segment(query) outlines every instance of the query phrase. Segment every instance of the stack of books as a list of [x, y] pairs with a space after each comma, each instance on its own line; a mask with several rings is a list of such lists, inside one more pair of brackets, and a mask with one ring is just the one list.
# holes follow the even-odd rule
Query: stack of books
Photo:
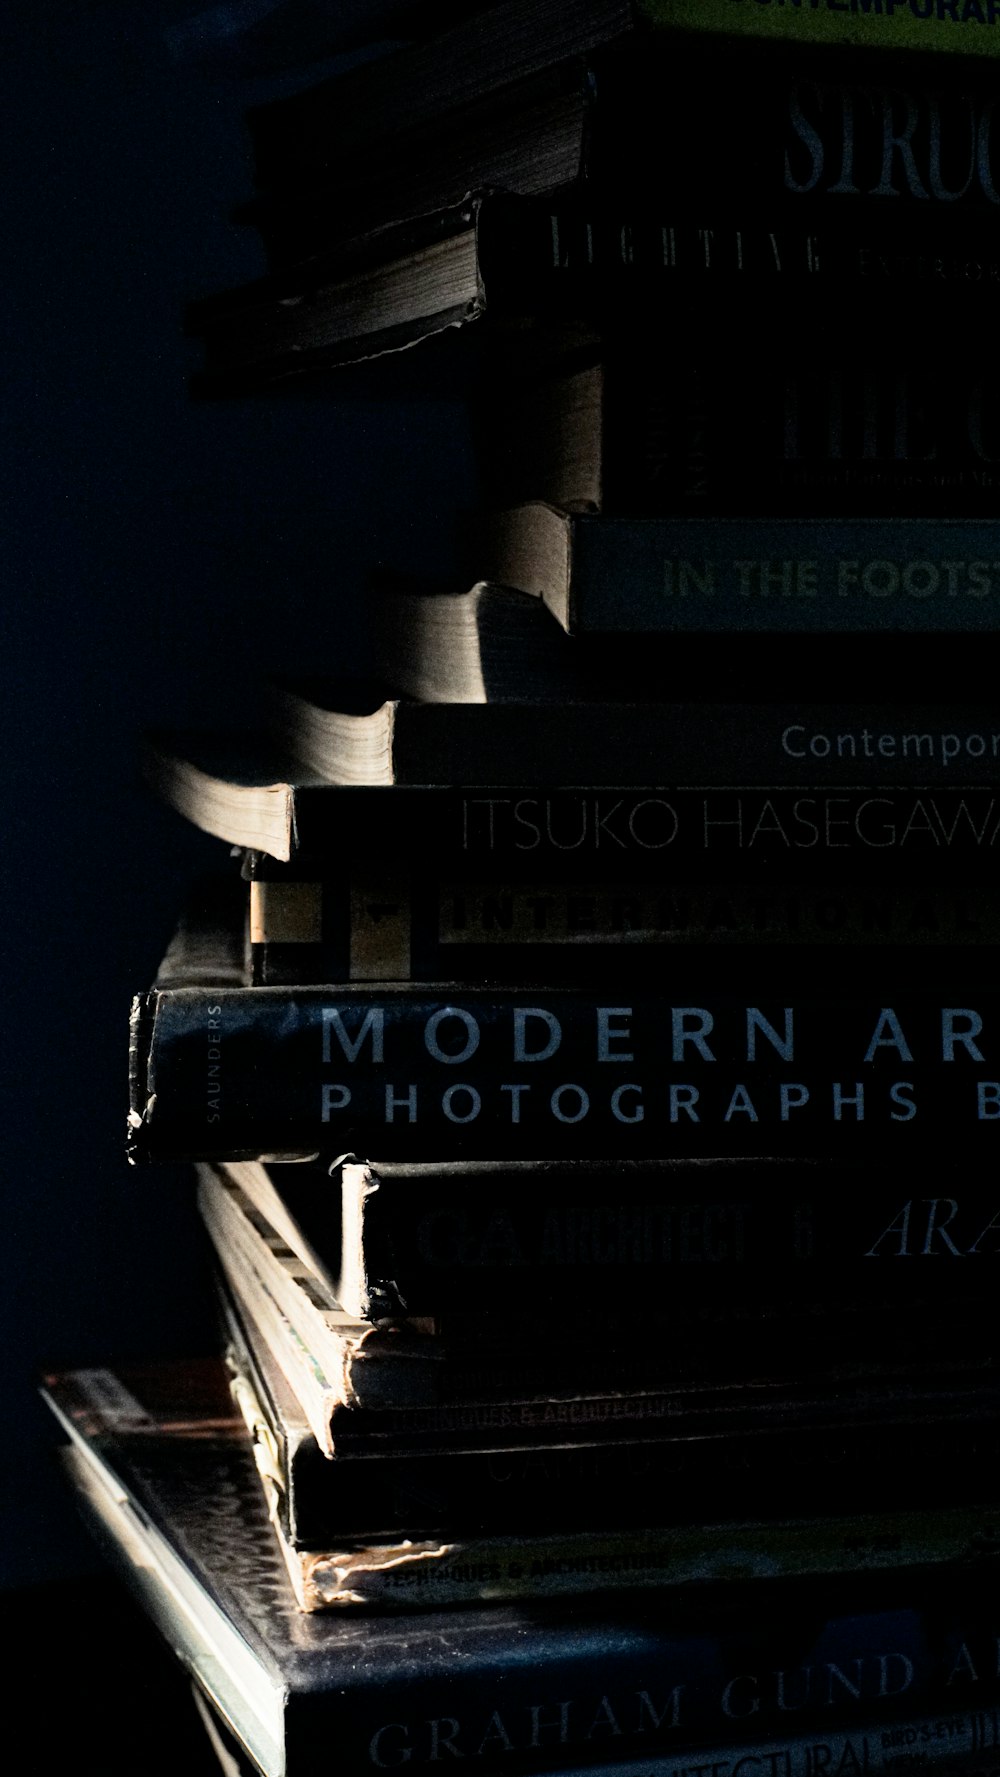
[[45, 1383], [84, 1513], [189, 1671], [219, 1761], [278, 1777], [469, 1761], [477, 1771], [808, 1777], [918, 1766], [993, 1771], [1000, 1746], [1000, 1431], [992, 1261], [999, 1241], [1000, 1005], [990, 977], [999, 934], [989, 864], [1000, 834], [1000, 712], [983, 664], [1000, 578], [1000, 530], [989, 516], [1000, 451], [973, 308], [942, 371], [920, 349], [935, 302], [1000, 268], [1000, 153], [992, 144], [1000, 7], [968, 1], [761, 5], [760, 0], [502, 0], [254, 116], [259, 226], [275, 269], [257, 286], [197, 305], [206, 391], [246, 391], [454, 331], [484, 341], [473, 381], [485, 498], [467, 533], [471, 576], [457, 588], [372, 576], [373, 681], [304, 678], [272, 686], [252, 731], [149, 736], [144, 765], [158, 795], [237, 854], [194, 891], [153, 985], [132, 1006], [128, 1148], [135, 1165], [191, 1160], [215, 1270], [222, 1357], [144, 1370], [62, 1372]]

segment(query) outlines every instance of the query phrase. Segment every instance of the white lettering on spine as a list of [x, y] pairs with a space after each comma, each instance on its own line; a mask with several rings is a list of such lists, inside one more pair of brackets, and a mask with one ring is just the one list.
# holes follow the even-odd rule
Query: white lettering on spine
[[331, 1047], [331, 1031], [335, 1034], [345, 1059], [352, 1063], [358, 1060], [365, 1038], [371, 1037], [371, 1059], [373, 1063], [381, 1063], [384, 1058], [383, 1050], [384, 1034], [384, 1008], [372, 1007], [365, 1014], [356, 1037], [352, 1039], [346, 1031], [340, 1009], [323, 1007], [321, 1011], [322, 1029], [322, 1058], [326, 1064], [332, 1060]]

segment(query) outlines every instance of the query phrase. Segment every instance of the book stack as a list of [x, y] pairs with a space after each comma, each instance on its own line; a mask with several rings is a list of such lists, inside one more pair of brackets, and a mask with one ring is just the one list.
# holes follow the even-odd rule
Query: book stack
[[46, 1383], [83, 1511], [192, 1675], [209, 1734], [224, 1766], [306, 1777], [337, 1757], [351, 1772], [467, 1760], [479, 1771], [804, 1777], [922, 1765], [969, 1773], [996, 1768], [1000, 1703], [994, 1167], [1000, 1133], [1000, 1006], [993, 985], [1000, 717], [984, 660], [1000, 573], [994, 418], [976, 308], [950, 327], [945, 368], [921, 348], [941, 300], [1000, 267], [1000, 152], [992, 144], [1000, 7], [969, 3], [502, 0], [414, 40], [251, 118], [260, 186], [252, 207], [274, 268], [258, 285], [197, 304], [205, 393], [246, 392], [398, 350], [481, 341], [470, 383], [482, 448], [483, 510], [466, 524], [469, 581], [429, 586], [381, 569], [369, 588], [375, 680], [305, 677], [270, 686], [252, 731], [150, 735], [145, 773], [158, 795], [237, 854], [193, 894], [153, 985], [132, 1007], [129, 1146], [135, 1164], [190, 1160], [215, 1270], [224, 1359], [140, 1371], [62, 1373]]

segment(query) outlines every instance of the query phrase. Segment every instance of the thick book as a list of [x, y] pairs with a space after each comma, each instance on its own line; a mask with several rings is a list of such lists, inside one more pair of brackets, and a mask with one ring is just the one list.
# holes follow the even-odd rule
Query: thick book
[[[484, 1437], [510, 1449], [531, 1429], [540, 1442], [578, 1448], [603, 1441], [613, 1425], [615, 1441], [667, 1440], [671, 1468], [678, 1468], [677, 1440], [712, 1439], [734, 1452], [746, 1438], [781, 1431], [799, 1448], [819, 1433], [843, 1435], [845, 1420], [857, 1418], [892, 1442], [909, 1416], [974, 1424], [978, 1438], [993, 1396], [991, 1378], [977, 1366], [988, 1310], [972, 1285], [964, 1289], [961, 1337], [954, 1337], [957, 1281], [943, 1287], [937, 1299], [919, 1274], [893, 1288], [874, 1267], [869, 1287], [825, 1295], [822, 1276], [815, 1277], [815, 1300], [792, 1283], [786, 1305], [772, 1264], [753, 1293], [748, 1276], [730, 1266], [731, 1281], [674, 1281], [667, 1297], [632, 1295], [626, 1308], [594, 1287], [558, 1302], [530, 1293], [523, 1276], [511, 1275], [503, 1300], [493, 1307], [445, 1304], [432, 1314], [348, 1315], [324, 1266], [309, 1261], [301, 1235], [275, 1232], [291, 1219], [268, 1185], [245, 1166], [218, 1173], [202, 1168], [198, 1204], [228, 1287], [295, 1394], [322, 1450], [331, 1458], [376, 1447], [455, 1451], [463, 1438], [482, 1449]], [[874, 1241], [893, 1252], [924, 1239], [929, 1257], [946, 1246], [958, 1205], [939, 1201], [906, 1205]]]
[[952, 1575], [917, 1569], [691, 1592], [620, 1594], [614, 1599], [516, 1602], [387, 1617], [299, 1612], [241, 1427], [226, 1413], [224, 1426], [206, 1437], [184, 1416], [159, 1426], [125, 1379], [94, 1371], [48, 1377], [44, 1393], [67, 1438], [66, 1469], [84, 1515], [110, 1558], [267, 1777], [314, 1777], [328, 1769], [331, 1744], [344, 1767], [364, 1771], [436, 1761], [447, 1742], [478, 1769], [545, 1770], [623, 1776], [632, 1769], [659, 1777], [710, 1758], [727, 1773], [773, 1744], [779, 1769], [809, 1770], [807, 1747], [834, 1742], [841, 1769], [885, 1769], [911, 1727], [928, 1755], [959, 1767], [996, 1745], [995, 1564], [987, 1557]]
[[[722, 1520], [685, 1516], [686, 1495], [679, 1488], [668, 1506], [662, 1475], [653, 1482], [649, 1454], [627, 1445], [607, 1449], [601, 1488], [583, 1485], [592, 1450], [563, 1448], [548, 1469], [538, 1463], [530, 1489], [511, 1485], [511, 1456], [450, 1456], [333, 1464], [323, 1458], [294, 1396], [266, 1348], [248, 1336], [230, 1302], [222, 1301], [230, 1389], [247, 1428], [268, 1509], [301, 1609], [310, 1610], [466, 1603], [489, 1598], [582, 1595], [621, 1588], [623, 1574], [632, 1588], [703, 1584], [722, 1579], [791, 1576], [963, 1563], [997, 1541], [994, 1512], [980, 1504], [808, 1517], [803, 1503], [798, 1517], [747, 1518], [743, 1503]], [[355, 1478], [367, 1494], [367, 1515], [353, 1536], [345, 1516], [345, 1482]], [[394, 1510], [389, 1484], [394, 1469], [404, 1484]], [[635, 1472], [645, 1454], [645, 1483]]]
[[[322, 1388], [321, 1343], [298, 1316], [297, 1332], [259, 1273], [239, 1264], [236, 1239], [215, 1245], [243, 1314], [300, 1402], [322, 1450], [364, 1454], [366, 1432], [412, 1442], [436, 1426], [443, 1450], [487, 1428], [508, 1448], [521, 1425], [547, 1423], [528, 1396], [544, 1387], [567, 1447], [591, 1444], [609, 1415], [619, 1444], [642, 1436], [683, 1441], [686, 1469], [703, 1496], [707, 1477], [692, 1463], [691, 1436], [726, 1440], [731, 1458], [748, 1429], [737, 1411], [740, 1389], [749, 1387], [758, 1436], [785, 1417], [789, 1454], [867, 1402], [863, 1451], [870, 1447], [872, 1414], [884, 1420], [883, 1462], [911, 1461], [910, 1448], [898, 1445], [901, 1410], [940, 1418], [942, 1390], [955, 1394], [948, 1411], [990, 1413], [991, 1272], [953, 1263], [967, 1252], [988, 1260], [995, 1241], [995, 1206], [986, 1185], [954, 1197], [899, 1197], [875, 1168], [771, 1159], [761, 1162], [554, 1165], [368, 1166], [355, 1161], [268, 1169], [249, 1162], [222, 1169], [286, 1247], [284, 1263], [317, 1304], [335, 1297], [362, 1323], [436, 1330], [439, 1354], [436, 1412], [372, 1415], [353, 1401], [346, 1417], [339, 1348]], [[682, 1465], [676, 1443], [669, 1460], [677, 1509]], [[571, 1413], [564, 1399], [570, 1374], [579, 1393]], [[459, 1413], [447, 1401], [464, 1389], [467, 1402]], [[766, 1466], [757, 1477], [774, 1489], [775, 1475]], [[603, 1484], [614, 1482], [608, 1450]], [[638, 1468], [621, 1449], [632, 1482]], [[924, 1467], [932, 1498], [939, 1484]]]
[[650, 982], [648, 970], [610, 987], [487, 986], [349, 983], [277, 988], [198, 984], [189, 987], [173, 977], [134, 997], [130, 1027], [129, 1155], [134, 1160], [295, 1158], [349, 1151], [420, 1160], [804, 1155], [891, 1154], [900, 1163], [929, 1149], [994, 1152], [1000, 1129], [1000, 1009], [984, 975], [982, 950], [941, 951], [942, 963], [921, 983], [910, 968], [893, 970], [891, 951], [881, 951], [877, 972], [863, 952], [857, 968], [813, 967], [807, 980], [791, 946], [782, 969], [769, 949], [753, 949], [739, 973], [742, 994], [713, 966]]
[[[739, 289], [744, 267], [761, 262], [749, 304], [759, 348], [779, 352], [783, 336], [774, 318], [774, 305], [789, 286], [789, 300], [819, 302], [833, 314], [849, 294], [859, 301], [882, 271], [876, 225], [832, 238], [825, 278], [812, 266], [818, 243], [799, 223], [773, 248], [773, 234], [740, 219], [709, 231], [716, 255], [705, 257], [705, 236], [682, 214], [675, 223], [664, 216], [664, 202], [595, 198], [571, 185], [538, 197], [478, 190], [438, 210], [327, 246], [246, 284], [201, 298], [187, 309], [186, 330], [203, 342], [203, 365], [192, 381], [196, 394], [239, 395], [412, 346], [452, 329], [486, 321], [501, 330], [528, 317], [551, 322], [581, 318], [610, 331], [623, 327], [662, 328], [665, 310], [689, 352], [711, 352], [712, 315], [720, 325]], [[942, 247], [953, 259], [952, 280], [959, 287], [963, 253], [971, 254], [984, 282], [997, 275], [990, 235], [982, 229]], [[914, 223], [884, 258], [884, 287], [898, 300], [913, 301], [905, 270], [916, 253]], [[984, 375], [969, 381], [972, 423], [984, 430], [962, 447], [987, 477], [995, 467], [978, 447], [993, 445], [987, 418], [975, 405], [992, 383]], [[937, 259], [930, 258], [915, 286], [930, 285]], [[769, 274], [779, 253], [777, 291]], [[900, 377], [907, 371], [903, 352], [896, 361]]]
[[987, 519], [928, 518], [622, 516], [564, 511], [537, 499], [484, 516], [478, 554], [485, 577], [542, 598], [566, 630], [638, 634], [693, 631], [810, 634], [950, 631], [991, 632], [995, 625], [994, 602], [1000, 587], [1000, 567], [993, 555], [995, 530]]
[[[892, 60], [836, 47], [644, 33], [630, 34], [504, 89], [469, 99], [458, 84], [452, 110], [412, 128], [394, 126], [357, 148], [336, 138], [345, 121], [327, 98], [331, 134], [299, 129], [284, 144], [292, 158], [282, 175], [273, 169], [256, 204], [242, 212], [260, 226], [271, 267], [308, 283], [310, 262], [348, 242], [373, 241], [383, 227], [446, 211], [472, 194], [533, 196], [545, 200], [530, 206], [486, 204], [481, 216], [480, 259], [488, 304], [497, 314], [518, 291], [522, 309], [560, 312], [554, 294], [571, 306], [588, 290], [610, 297], [616, 285], [641, 305], [620, 330], [653, 357], [683, 336], [686, 358], [727, 359], [737, 375], [745, 360], [735, 343], [748, 332], [788, 358], [811, 351], [821, 317], [814, 304], [849, 285], [863, 302], [824, 307], [831, 324], [830, 349], [914, 372], [919, 364], [920, 307], [901, 305], [890, 339], [872, 340], [868, 304], [874, 289], [987, 285], [996, 277], [995, 218], [997, 187], [990, 63], [903, 55]], [[973, 367], [968, 341], [955, 334], [948, 355]], [[790, 284], [809, 300], [801, 306], [776, 302]], [[731, 304], [739, 291], [742, 327], [734, 335]], [[730, 11], [760, 12], [749, 0], [730, 0]], [[531, 300], [523, 301], [525, 272], [536, 280]], [[716, 293], [730, 305], [705, 309]]]
[[[511, 0], [482, 8], [428, 38], [250, 112], [249, 124], [259, 182], [265, 183], [370, 146], [389, 135], [448, 121], [464, 106], [515, 86], [518, 81], [613, 41], [638, 37], [641, 56], [649, 53], [656, 26], [745, 40], [754, 37], [797, 43], [812, 42], [829, 52], [836, 45], [907, 50], [949, 50], [965, 56], [998, 55], [1000, 17], [995, 0], [836, 0], [763, 4], [758, 0], [645, 0], [633, 7], [620, 0], [576, 0], [574, 5]], [[666, 52], [684, 53], [670, 42]], [[712, 41], [718, 57], [723, 47]]]
[[[914, 1352], [868, 1358], [880, 1335], [874, 1327], [861, 1356], [848, 1348], [853, 1328], [845, 1332], [844, 1351], [815, 1375], [780, 1343], [773, 1375], [755, 1369], [744, 1331], [752, 1331], [752, 1316], [720, 1347], [711, 1317], [686, 1325], [673, 1344], [657, 1335], [675, 1374], [660, 1389], [623, 1386], [623, 1374], [649, 1330], [630, 1324], [626, 1360], [622, 1361], [620, 1322], [596, 1309], [606, 1331], [604, 1377], [576, 1394], [531, 1397], [526, 1386], [509, 1390], [509, 1398], [439, 1399], [428, 1406], [353, 1406], [345, 1411], [341, 1365], [330, 1375], [263, 1284], [226, 1249], [214, 1248], [227, 1297], [256, 1352], [283, 1376], [328, 1468], [317, 1471], [311, 1446], [298, 1485], [295, 1534], [301, 1540], [329, 1537], [332, 1511], [339, 1534], [370, 1528], [373, 1510], [384, 1524], [438, 1536], [445, 1524], [480, 1532], [490, 1524], [523, 1533], [593, 1529], [598, 1506], [612, 1526], [623, 1509], [658, 1525], [732, 1516], [732, 1476], [739, 1471], [741, 1506], [765, 1518], [811, 1510], [893, 1510], [903, 1480], [920, 1464], [920, 1482], [907, 1481], [909, 1503], [923, 1509], [940, 1498], [942, 1476], [934, 1439], [946, 1438], [948, 1464], [961, 1466], [961, 1482], [949, 1484], [955, 1503], [990, 1500], [997, 1447], [995, 1385], [986, 1363], [959, 1355], [914, 1362]], [[499, 1333], [521, 1376], [532, 1364], [516, 1341], [537, 1325], [536, 1348], [545, 1341], [544, 1315], [521, 1310], [513, 1296]]]
[[[288, 1214], [247, 1167], [225, 1170], [202, 1167], [199, 1175], [198, 1206], [218, 1261], [235, 1291], [291, 1345], [285, 1367], [297, 1366], [298, 1350], [307, 1352], [315, 1373], [327, 1379], [316, 1431], [328, 1453], [337, 1448], [341, 1433], [350, 1438], [391, 1423], [423, 1433], [476, 1413], [513, 1423], [521, 1412], [532, 1418], [551, 1405], [555, 1420], [600, 1420], [611, 1400], [620, 1418], [651, 1419], [668, 1408], [653, 1399], [697, 1384], [705, 1373], [712, 1387], [696, 1407], [703, 1416], [713, 1410], [712, 1388], [753, 1368], [749, 1346], [730, 1359], [723, 1348], [686, 1357], [680, 1346], [687, 1319], [654, 1302], [633, 1304], [627, 1347], [620, 1342], [618, 1316], [601, 1302], [556, 1308], [525, 1301], [515, 1284], [502, 1308], [490, 1313], [476, 1307], [419, 1315], [360, 1316], [345, 1309], [326, 1270], [309, 1261], [307, 1248], [288, 1229]], [[775, 1353], [773, 1340], [766, 1352], [773, 1374], [801, 1384], [799, 1353], [791, 1362]], [[891, 1355], [896, 1369], [913, 1354], [898, 1349]], [[971, 1344], [947, 1361], [969, 1362]], [[763, 1341], [754, 1373], [764, 1367]]]
[[198, 393], [240, 393], [302, 374], [395, 351], [479, 318], [484, 307], [477, 246], [478, 220], [484, 199], [477, 193], [467, 201], [343, 245], [334, 252], [193, 303], [186, 316], [187, 331], [204, 341], [204, 362], [192, 385]]
[[813, 859], [824, 882], [847, 874], [857, 885], [888, 874], [954, 883], [954, 866], [988, 854], [1000, 843], [1000, 796], [986, 775], [978, 784], [965, 775], [958, 730], [947, 744], [950, 779], [933, 769], [933, 729], [920, 744], [898, 745], [893, 769], [883, 777], [879, 741], [890, 747], [896, 713], [883, 706], [880, 720], [865, 732], [844, 707], [833, 713], [833, 728], [794, 721], [785, 732], [785, 746], [750, 746], [751, 713], [746, 707], [738, 748], [715, 786], [705, 785], [703, 757], [687, 757], [668, 785], [558, 786], [551, 782], [469, 787], [452, 782], [414, 786], [336, 786], [258, 732], [161, 732], [147, 737], [141, 763], [149, 787], [186, 820], [245, 852], [248, 877], [303, 884], [293, 930], [291, 898], [282, 911], [283, 929], [291, 943], [321, 940], [320, 885], [336, 872], [349, 872], [359, 895], [399, 912], [397, 881], [411, 875], [410, 857], [419, 856], [424, 880], [448, 887], [614, 881], [672, 884], [687, 870], [697, 883], [772, 872], [776, 863], [805, 881]]
[[[927, 1561], [955, 1557], [962, 1545], [968, 1508], [980, 1513], [981, 1550], [993, 1546], [997, 1390], [988, 1368], [925, 1364], [920, 1375], [880, 1361], [868, 1370], [846, 1364], [828, 1378], [691, 1385], [644, 1398], [641, 1412], [612, 1394], [501, 1412], [496, 1404], [405, 1413], [324, 1418], [323, 1374], [306, 1346], [295, 1347], [280, 1313], [222, 1262], [219, 1289], [227, 1342], [246, 1353], [264, 1408], [258, 1464], [282, 1492], [271, 1500], [288, 1547], [302, 1550], [328, 1548], [341, 1538], [371, 1546], [375, 1531], [429, 1542], [496, 1533], [517, 1536], [602, 1534], [642, 1524], [692, 1537], [710, 1524], [788, 1525], [811, 1516], [817, 1541], [830, 1549], [853, 1518], [858, 1558], [862, 1558], [863, 1523], [906, 1509], [924, 1519], [947, 1499], [959, 1515], [942, 1527], [937, 1555], [915, 1517], [907, 1534], [923, 1536]], [[886, 1566], [904, 1547], [899, 1540], [885, 1546], [880, 1562], [869, 1535], [866, 1563]], [[271, 1377], [281, 1377], [288, 1409], [267, 1408]], [[807, 1559], [791, 1537], [785, 1559]]]
[[[379, 680], [421, 703], [662, 703], [684, 682], [683, 636], [708, 633], [720, 648], [746, 647], [751, 632], [806, 631], [817, 647], [838, 630], [864, 646], [871, 634], [883, 648], [893, 638], [947, 632], [992, 631], [991, 601], [1000, 596], [1000, 563], [989, 560], [994, 530], [986, 521], [687, 520], [560, 514], [540, 501], [492, 516], [484, 529], [500, 580], [461, 585], [383, 575], [371, 587], [372, 650]], [[922, 552], [933, 547], [944, 562], [940, 568]], [[883, 600], [892, 583], [898, 595], [890, 607]], [[297, 745], [294, 728], [285, 739]]]
[[536, 198], [572, 184], [580, 175], [592, 112], [592, 85], [586, 66], [574, 58], [449, 114], [445, 132], [438, 123], [391, 134], [357, 152], [340, 155], [334, 168], [303, 140], [302, 159], [277, 180], [264, 178], [255, 197], [236, 211], [237, 220], [257, 227], [271, 270], [288, 267], [340, 241], [375, 236], [379, 230], [460, 204], [468, 192], [494, 190]]
[[[631, 517], [743, 516], [748, 520], [733, 557], [783, 559], [776, 516], [834, 520], [843, 516], [988, 518], [995, 509], [1000, 476], [989, 419], [997, 406], [989, 368], [956, 352], [946, 361], [930, 361], [904, 345], [897, 359], [879, 345], [841, 337], [819, 356], [791, 327], [773, 351], [748, 352], [743, 343], [678, 353], [673, 343], [661, 348], [652, 334], [573, 350], [531, 375], [518, 368], [516, 347], [504, 354], [492, 387], [480, 397], [477, 427], [487, 502], [502, 509], [537, 500], [569, 511]], [[904, 594], [902, 578], [894, 601], [884, 566], [880, 582], [867, 551], [868, 606], [882, 599], [906, 623], [901, 607], [934, 597], [929, 587]], [[992, 602], [988, 546], [964, 594], [959, 592], [959, 567], [946, 603]], [[839, 596], [851, 603], [851, 570], [845, 565], [837, 575]], [[801, 534], [838, 538], [838, 527], [830, 521], [827, 532], [806, 524]], [[973, 527], [972, 535], [987, 543], [987, 530]], [[865, 576], [856, 557], [857, 593]], [[911, 533], [928, 541], [930, 528]]]
[[[350, 144], [349, 113], [320, 88], [298, 100], [317, 114], [293, 133], [293, 150], [316, 168], [304, 186], [288, 170], [260, 219], [273, 266], [268, 276], [192, 304], [189, 325], [206, 343], [202, 389], [225, 394], [380, 353], [465, 323], [584, 316], [628, 337], [684, 347], [675, 383], [700, 361], [706, 384], [719, 357], [746, 386], [746, 407], [777, 414], [776, 393], [732, 340], [734, 303], [762, 361], [812, 356], [816, 328], [830, 329], [832, 362], [869, 369], [885, 408], [894, 375], [912, 391], [892, 419], [869, 415], [858, 454], [908, 458], [929, 491], [934, 469], [918, 459], [938, 452], [940, 499], [954, 470], [941, 448], [945, 440], [967, 461], [966, 496], [996, 473], [990, 376], [968, 337], [955, 336], [949, 356], [961, 365], [966, 392], [933, 383], [934, 400], [945, 403], [939, 425], [924, 395], [920, 292], [992, 285], [998, 269], [994, 224], [998, 192], [989, 66], [916, 56], [893, 64], [852, 52], [744, 43], [732, 54], [715, 39], [634, 34], [596, 51], [561, 94], [475, 109], [461, 80], [452, 91], [461, 113], [457, 158], [449, 129], [401, 132], [398, 105], [380, 144]], [[899, 302], [890, 341], [874, 338], [868, 318], [880, 290]], [[761, 12], [755, 0], [728, 0], [731, 15]], [[862, 424], [873, 395], [855, 391], [850, 397]], [[537, 132], [538, 159], [524, 153], [532, 128]], [[674, 405], [679, 429], [685, 416], [683, 391]], [[754, 453], [742, 451], [752, 477]]]
[[[366, 1164], [352, 1159], [268, 1168], [250, 1161], [221, 1167], [222, 1179], [283, 1245], [282, 1266], [310, 1289], [313, 1307], [333, 1298], [345, 1319], [436, 1332], [456, 1389], [473, 1359], [475, 1387], [523, 1398], [574, 1373], [589, 1387], [650, 1388], [650, 1378], [696, 1388], [736, 1378], [798, 1385], [804, 1379], [915, 1374], [968, 1363], [989, 1347], [990, 1273], [941, 1261], [990, 1255], [997, 1238], [989, 1187], [967, 1188], [960, 1197], [902, 1197], [874, 1168], [771, 1158], [760, 1162], [593, 1163]], [[310, 1334], [279, 1281], [267, 1294], [284, 1320], [298, 1320], [304, 1343]], [[245, 1300], [263, 1284], [264, 1264], [238, 1273]], [[239, 1229], [221, 1261], [234, 1270]], [[537, 1375], [530, 1385], [519, 1368], [534, 1359]], [[334, 1374], [346, 1339], [341, 1331], [334, 1352]]]
[[956, 780], [993, 784], [1000, 751], [1000, 730], [995, 705], [947, 702], [935, 704], [694, 703], [585, 696], [571, 702], [526, 699], [481, 705], [420, 702], [376, 683], [319, 678], [275, 684], [268, 719], [274, 742], [326, 783], [347, 786], [449, 784], [518, 786], [535, 781], [608, 787], [626, 782], [641, 757], [649, 782], [727, 783], [756, 766], [765, 781], [810, 782], [820, 761], [823, 777], [845, 785]]
[[506, 0], [505, 4], [468, 8], [449, 28], [284, 98], [252, 109], [247, 117], [259, 183], [265, 184], [302, 168], [336, 161], [340, 154], [361, 155], [385, 135], [412, 131], [429, 122], [451, 117], [470, 103], [507, 90], [537, 74], [585, 55], [596, 47], [633, 31], [655, 7], [657, 0], [551, 0]]
[[[613, 1338], [616, 1319], [633, 1317], [637, 1337], [643, 1336], [643, 1317], [659, 1314], [664, 1334], [674, 1314], [685, 1344], [702, 1311], [719, 1327], [723, 1346], [728, 1313], [737, 1328], [755, 1312], [760, 1325], [733, 1340], [733, 1361], [761, 1365], [761, 1350], [787, 1369], [817, 1363], [825, 1311], [836, 1330], [831, 1349], [855, 1360], [868, 1348], [923, 1363], [943, 1354], [942, 1331], [958, 1300], [969, 1317], [989, 1315], [990, 1254], [1000, 1243], [997, 1203], [989, 1182], [969, 1179], [951, 1195], [912, 1195], [875, 1165], [799, 1159], [546, 1163], [485, 1161], [463, 1165], [344, 1158], [286, 1168], [249, 1163], [226, 1168], [304, 1260], [327, 1279], [343, 1308], [361, 1321], [494, 1312], [504, 1324], [523, 1311], [529, 1323], [552, 1307], [569, 1320], [592, 1317], [603, 1337]], [[981, 1272], [951, 1261], [972, 1254], [986, 1260]]]

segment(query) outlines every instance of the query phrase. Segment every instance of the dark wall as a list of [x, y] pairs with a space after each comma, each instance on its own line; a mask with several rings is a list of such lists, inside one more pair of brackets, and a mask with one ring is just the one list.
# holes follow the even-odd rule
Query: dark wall
[[379, 556], [427, 572], [451, 568], [455, 513], [473, 497], [464, 410], [455, 400], [381, 394], [349, 378], [317, 398], [192, 403], [185, 382], [199, 355], [180, 327], [185, 301], [263, 270], [256, 237], [227, 219], [251, 183], [243, 108], [263, 90], [170, 61], [162, 29], [189, 9], [158, 0], [22, 0], [6, 9], [0, 69], [6, 148], [3, 304], [5, 528], [2, 606], [7, 726], [6, 1110], [4, 1168], [7, 1255], [0, 1413], [6, 1448], [0, 1471], [3, 1583], [9, 1586], [81, 1571], [94, 1561], [52, 1467], [52, 1430], [34, 1394], [45, 1364], [87, 1365], [208, 1348], [214, 1335], [187, 1173], [128, 1169], [123, 1159], [127, 1011], [131, 994], [150, 981], [188, 877], [221, 857], [217, 843], [188, 831], [144, 794], [135, 769], [137, 735], [147, 723], [225, 724], [252, 714], [261, 675], [303, 663], [338, 670], [361, 657], [363, 574]]

